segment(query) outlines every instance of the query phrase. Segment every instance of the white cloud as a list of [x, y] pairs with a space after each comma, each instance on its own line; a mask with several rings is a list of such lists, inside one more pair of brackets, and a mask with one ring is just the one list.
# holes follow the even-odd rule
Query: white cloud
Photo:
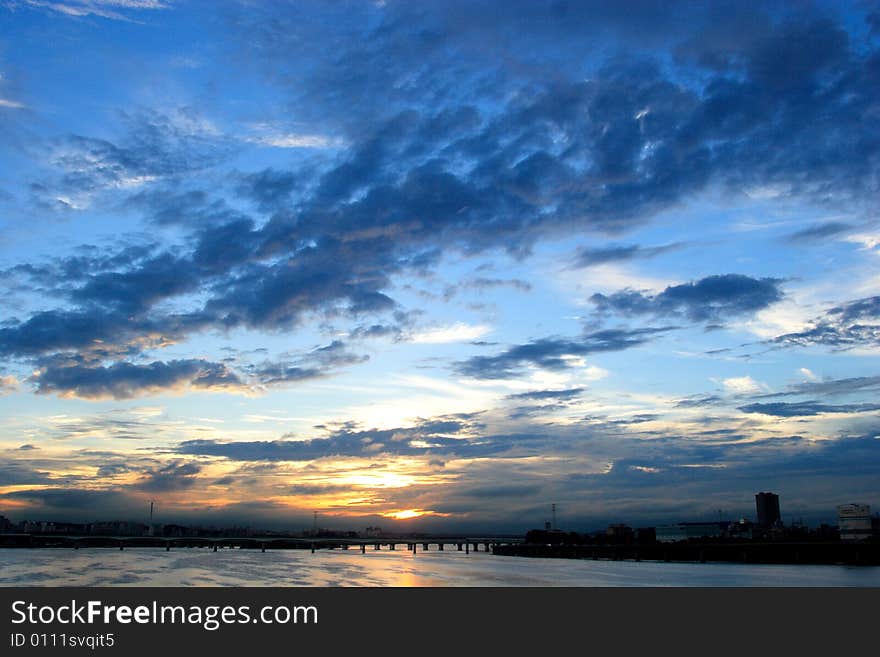
[[240, 137], [243, 141], [264, 146], [279, 148], [309, 148], [313, 149], [328, 148], [336, 148], [344, 146], [345, 142], [341, 139], [319, 134], [300, 132], [289, 132], [270, 123], [251, 124], [251, 134]]
[[0, 107], [12, 109], [24, 109], [26, 106], [22, 103], [14, 101], [8, 99], [0, 98]]
[[151, 175], [141, 175], [139, 176], [133, 176], [121, 178], [115, 181], [114, 186], [121, 189], [130, 189], [142, 186], [157, 179], [157, 176]]
[[722, 382], [725, 389], [729, 392], [735, 394], [752, 394], [767, 391], [769, 388], [764, 384], [757, 381], [747, 375], [742, 377], [733, 377], [725, 379]]
[[68, 16], [75, 17], [96, 16], [109, 19], [128, 21], [127, 17], [115, 10], [152, 10], [165, 9], [169, 7], [168, 3], [157, 0], [69, 0], [65, 3], [42, 0], [25, 0], [25, 4], [34, 7], [44, 8]]
[[812, 371], [807, 368], [803, 367], [799, 369], [799, 372], [802, 376], [811, 381], [817, 381], [820, 379]]
[[816, 310], [805, 303], [805, 294], [793, 294], [800, 299], [791, 298], [785, 299], [760, 311], [752, 318], [746, 321], [731, 323], [732, 327], [748, 331], [763, 339], [770, 339], [783, 334], [799, 332], [808, 328], [816, 315]]
[[790, 185], [780, 184], [768, 184], [770, 185], [757, 186], [745, 189], [743, 190], [750, 199], [757, 200], [761, 200], [774, 199], [789, 194], [791, 190]]
[[616, 264], [602, 264], [591, 267], [587, 270], [581, 270], [579, 274], [579, 284], [594, 291], [613, 292], [626, 288], [641, 290], [645, 290], [656, 293], [660, 292], [669, 286], [681, 282], [675, 279], [647, 276], [636, 272], [632, 267]]
[[12, 376], [0, 376], [0, 397], [13, 392], [18, 389], [19, 382], [16, 377]]
[[412, 335], [410, 341], [419, 344], [437, 344], [461, 342], [477, 339], [491, 331], [491, 327], [484, 325], [471, 325], [459, 322], [451, 325], [425, 329]]
[[84, 4], [94, 5], [113, 6], [122, 8], [141, 9], [163, 9], [168, 8], [168, 4], [159, 0], [89, 0]]
[[251, 143], [256, 143], [261, 145], [279, 148], [326, 148], [336, 146], [337, 142], [325, 136], [319, 135], [289, 133], [285, 134], [270, 135], [245, 139]]
[[849, 235], [844, 238], [844, 241], [860, 245], [863, 250], [875, 250], [880, 244], [880, 233], [858, 233]]
[[577, 379], [584, 381], [597, 381], [605, 378], [609, 375], [609, 371], [603, 368], [596, 366], [588, 366], [581, 371]]

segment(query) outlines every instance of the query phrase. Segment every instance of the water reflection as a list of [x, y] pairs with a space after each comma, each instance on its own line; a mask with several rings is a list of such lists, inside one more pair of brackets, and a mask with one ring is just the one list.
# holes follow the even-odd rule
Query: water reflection
[[863, 567], [627, 562], [499, 557], [484, 553], [422, 552], [416, 556], [404, 551], [339, 551], [271, 550], [264, 553], [254, 550], [222, 550], [215, 553], [207, 549], [183, 548], [167, 552], [163, 549], [140, 548], [123, 551], [96, 548], [76, 550], [0, 550], [0, 586], [380, 586], [417, 587], [434, 586], [880, 586], [880, 567]]

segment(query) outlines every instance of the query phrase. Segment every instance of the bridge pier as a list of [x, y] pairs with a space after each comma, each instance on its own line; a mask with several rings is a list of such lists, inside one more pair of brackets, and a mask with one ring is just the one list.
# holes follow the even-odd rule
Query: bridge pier
[[366, 550], [366, 544], [361, 544], [361, 553], [364, 554], [365, 554]]
[[[466, 554], [469, 554], [470, 550], [470, 544], [469, 542], [465, 542], [465, 548]], [[459, 548], [460, 550], [460, 545]]]
[[79, 547], [78, 543], [74, 543], [74, 549], [77, 550], [79, 549]]
[[218, 548], [216, 544], [214, 544], [213, 547], [213, 552], [215, 552], [216, 553]]
[[458, 543], [457, 544], [457, 549], [458, 551], [462, 551], [462, 543], [460, 542]]
[[423, 551], [428, 551], [428, 548], [429, 544], [427, 543], [423, 543]]
[[377, 543], [374, 544], [374, 550], [380, 550], [381, 548], [381, 544], [377, 542]]
[[310, 544], [311, 554], [314, 554], [315, 552], [315, 544], [313, 543]]
[[122, 543], [119, 544], [119, 549], [120, 551], [124, 550], [124, 547]]
[[261, 552], [264, 553], [265, 553], [266, 549], [265, 544], [263, 543], [261, 543]]
[[443, 551], [444, 549], [444, 544], [442, 543], [438, 543], [438, 549], [439, 551]]
[[396, 544], [392, 542], [393, 543], [389, 543], [389, 549], [393, 551], [394, 550], [396, 549]]
[[170, 551], [170, 543], [166, 543], [165, 549], [167, 553], [168, 552]]

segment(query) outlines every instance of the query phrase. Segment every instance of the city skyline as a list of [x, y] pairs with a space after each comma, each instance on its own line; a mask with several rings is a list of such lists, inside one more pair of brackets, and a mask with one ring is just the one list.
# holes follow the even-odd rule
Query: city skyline
[[783, 517], [830, 523], [840, 503], [880, 504], [880, 227], [880, 5], [860, 2], [742, 3], [460, 2], [251, 3], [156, 0], [0, 1], [0, 515], [85, 522], [136, 517], [154, 502], [167, 522], [308, 528], [316, 511], [333, 527], [381, 526], [388, 531], [520, 530], [540, 526], [556, 502], [561, 526], [584, 528], [623, 520], [637, 525], [753, 514], [758, 490], [780, 493]]

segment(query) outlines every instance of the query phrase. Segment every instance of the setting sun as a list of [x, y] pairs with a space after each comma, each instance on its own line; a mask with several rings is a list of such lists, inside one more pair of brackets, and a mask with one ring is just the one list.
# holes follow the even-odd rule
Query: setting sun
[[415, 509], [408, 509], [394, 512], [382, 513], [384, 517], [392, 518], [398, 520], [402, 520], [420, 517], [426, 514], [424, 511]]

